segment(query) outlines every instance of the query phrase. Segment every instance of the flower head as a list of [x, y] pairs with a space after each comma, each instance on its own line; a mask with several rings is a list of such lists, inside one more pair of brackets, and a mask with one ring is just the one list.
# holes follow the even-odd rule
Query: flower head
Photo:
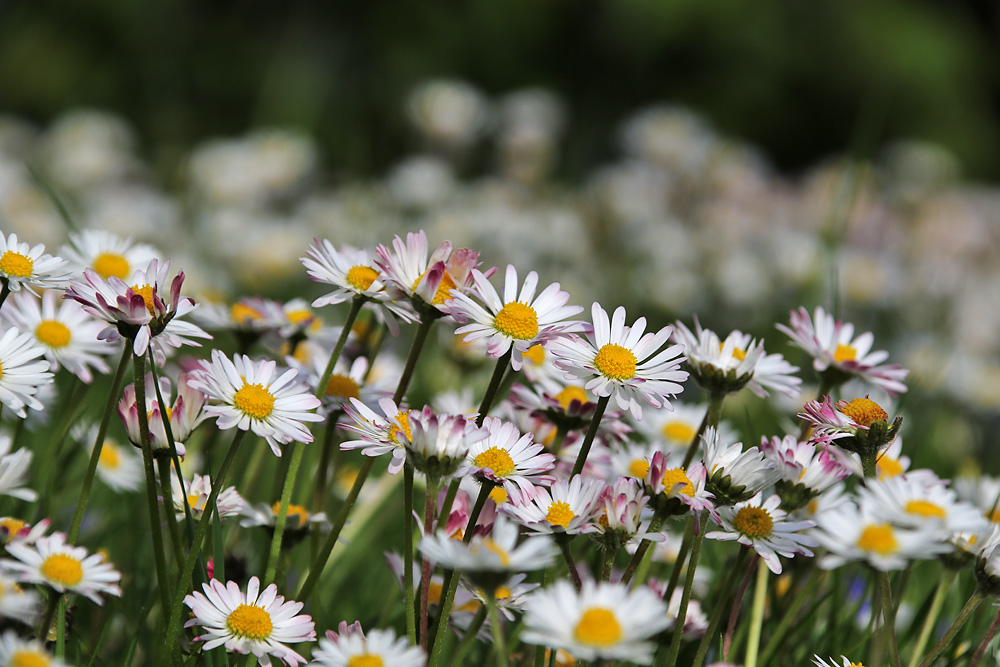
[[[204, 412], [205, 395], [188, 385], [189, 375], [183, 373], [178, 379], [178, 396], [174, 403], [165, 407], [166, 416], [178, 455], [183, 458], [187, 453], [182, 441], [187, 440], [194, 428], [209, 416]], [[154, 452], [164, 452], [169, 454], [170, 440], [164, 427], [162, 411], [157, 396], [157, 387], [152, 373], [147, 373], [144, 380], [145, 403], [144, 408], [146, 413], [151, 447]], [[118, 413], [125, 427], [131, 442], [136, 446], [141, 448], [141, 435], [135, 383], [131, 383], [123, 390], [123, 395], [118, 404]], [[168, 378], [159, 377], [159, 393], [167, 403], [172, 396], [171, 384]]]
[[744, 451], [742, 443], [723, 445], [718, 433], [714, 428], [708, 427], [703, 435], [705, 452], [704, 459], [708, 477], [706, 487], [715, 496], [717, 505], [731, 505], [748, 500], [778, 480], [782, 474], [777, 465], [765, 457], [756, 446]]
[[551, 488], [535, 487], [533, 494], [519, 503], [503, 503], [502, 510], [523, 525], [536, 532], [577, 534], [597, 531], [595, 522], [598, 513], [603, 507], [601, 502], [608, 485], [602, 480], [582, 475], [578, 475], [569, 480], [560, 480], [554, 483]]
[[86, 549], [66, 544], [66, 535], [54, 532], [51, 536], [39, 537], [32, 546], [19, 541], [13, 541], [7, 545], [7, 552], [17, 560], [2, 560], [0, 564], [4, 571], [14, 573], [22, 583], [34, 583], [46, 585], [58, 593], [73, 592], [80, 593], [98, 604], [103, 603], [100, 594], [120, 596], [122, 592], [117, 583], [122, 577], [100, 554], [88, 554]]
[[[201, 517], [206, 508], [212, 489], [212, 482], [210, 476], [194, 474], [191, 480], [185, 480], [183, 491], [176, 471], [172, 471], [170, 478], [174, 505], [173, 509], [178, 519], [182, 521], [185, 515], [185, 500], [184, 491], [186, 491], [186, 503], [190, 508], [191, 514], [196, 520]], [[240, 515], [246, 503], [235, 487], [231, 486], [221, 490], [216, 500], [217, 515], [220, 519]]]
[[679, 515], [688, 511], [699, 512], [706, 510], [714, 514], [713, 494], [706, 489], [706, 468], [701, 462], [695, 462], [688, 469], [672, 466], [668, 456], [657, 450], [648, 462], [648, 467], [643, 478], [644, 485], [651, 498], [651, 503], [654, 508], [668, 515]]
[[100, 278], [106, 280], [113, 277], [125, 280], [136, 270], [146, 266], [159, 255], [156, 249], [149, 245], [140, 243], [134, 243], [129, 239], [123, 239], [105, 230], [87, 229], [78, 233], [74, 232], [70, 234], [71, 245], [63, 246], [60, 252], [78, 274], [82, 274], [87, 268], [94, 270]]
[[410, 433], [405, 445], [407, 452], [407, 458], [416, 469], [430, 476], [447, 477], [453, 474], [466, 457], [471, 446], [489, 437], [489, 432], [478, 427], [461, 415], [437, 415], [428, 406], [421, 411], [411, 411], [409, 418]]
[[381, 666], [404, 667], [421, 667], [426, 664], [423, 650], [418, 646], [411, 646], [405, 637], [397, 638], [392, 630], [373, 630], [366, 634], [360, 629], [360, 624], [356, 624], [356, 629], [349, 626], [342, 629], [341, 634], [328, 630], [326, 636], [319, 639], [318, 648], [313, 654], [313, 664], [328, 667], [377, 667]]
[[787, 435], [782, 438], [775, 436], [769, 439], [762, 435], [760, 450], [771, 461], [776, 465], [781, 475], [776, 484], [776, 492], [781, 498], [783, 508], [791, 512], [803, 506], [816, 496], [848, 476], [851, 472], [833, 452], [825, 446], [810, 442], [801, 442], [795, 435]]
[[33, 247], [26, 243], [19, 243], [16, 234], [12, 233], [6, 237], [0, 234], [0, 282], [11, 292], [19, 291], [23, 286], [33, 293], [35, 287], [48, 288], [63, 287], [69, 276], [65, 260], [44, 253], [44, 245], [38, 244]]
[[6, 630], [0, 638], [0, 665], [6, 665], [12, 667], [68, 667], [67, 663], [55, 657], [47, 650], [43, 641], [37, 639], [27, 640], [18, 637], [14, 630]]
[[8, 328], [0, 337], [0, 401], [22, 418], [27, 417], [26, 408], [42, 411], [43, 405], [36, 397], [42, 386], [52, 382], [53, 378], [47, 361], [38, 359], [44, 354], [44, 348], [37, 345], [31, 334], [19, 332], [16, 328]]
[[786, 521], [787, 513], [779, 507], [780, 499], [776, 494], [764, 499], [758, 494], [749, 500], [730, 507], [720, 507], [719, 512], [719, 522], [724, 530], [707, 533], [706, 538], [721, 540], [735, 540], [757, 552], [772, 572], [780, 575], [782, 568], [778, 555], [789, 557], [797, 555], [813, 556], [812, 551], [807, 547], [816, 547], [818, 543], [815, 538], [801, 532], [816, 525], [813, 521]]
[[902, 417], [898, 416], [889, 424], [888, 414], [875, 402], [867, 398], [860, 398], [849, 401], [841, 400], [834, 404], [831, 397], [826, 396], [819, 400], [814, 400], [807, 403], [798, 417], [812, 424], [816, 438], [822, 441], [837, 441], [838, 446], [861, 455], [876, 454], [885, 448], [895, 437], [902, 422]]
[[525, 495], [531, 496], [535, 484], [550, 484], [555, 478], [542, 474], [554, 469], [556, 456], [544, 452], [543, 444], [532, 442], [533, 434], [529, 432], [522, 435], [514, 424], [492, 417], [486, 417], [483, 425], [489, 436], [471, 445], [465, 464], [455, 472], [459, 476], [473, 475], [483, 481], [489, 481], [502, 486], [512, 502], [520, 502]]
[[351, 397], [349, 402], [342, 405], [346, 416], [354, 423], [338, 423], [340, 428], [360, 434], [360, 439], [344, 441], [340, 446], [344, 450], [362, 448], [362, 454], [366, 456], [378, 456], [388, 453], [393, 454], [387, 469], [390, 474], [398, 474], [406, 461], [406, 448], [404, 443], [410, 439], [409, 410], [400, 409], [392, 399], [384, 398], [379, 401], [379, 407], [384, 415], [379, 415], [356, 398]]

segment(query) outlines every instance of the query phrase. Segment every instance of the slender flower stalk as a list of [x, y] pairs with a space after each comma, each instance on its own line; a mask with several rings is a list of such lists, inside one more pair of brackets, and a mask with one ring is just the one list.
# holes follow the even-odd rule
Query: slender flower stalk
[[[752, 550], [744, 547], [740, 552], [735, 565], [732, 569], [729, 577], [722, 588], [707, 629], [700, 643], [691, 667], [700, 667], [705, 658], [728, 602], [730, 594], [736, 585], [745, 563]], [[692, 578], [693, 569], [689, 564], [688, 579]], [[692, 554], [692, 566], [696, 557], [693, 549]], [[677, 624], [681, 625], [681, 619], [679, 615]], [[675, 649], [672, 644], [671, 648], [672, 654]], [[675, 640], [680, 639], [676, 635]], [[699, 546], [696, 541], [695, 547]], [[674, 662], [668, 663], [672, 666]], [[682, 611], [684, 606], [682, 602]]]
[[[747, 642], [746, 658], [743, 667], [756, 667], [760, 642], [761, 630], [767, 593], [767, 587], [769, 570], [763, 562], [759, 562], [759, 558], [754, 558], [757, 568], [757, 576], [750, 623], [750, 631]], [[738, 598], [734, 604], [738, 608], [740, 600]]]
[[1000, 613], [998, 613], [991, 624], [987, 632], [983, 638], [972, 659], [969, 664], [969, 667], [976, 667], [979, 663], [996, 634], [1000, 628]]
[[493, 641], [497, 667], [508, 667], [508, 659], [502, 630], [500, 624], [498, 607], [494, 591], [488, 590], [486, 593], [486, 605], [488, 609], [488, 614], [490, 618]]
[[920, 663], [919, 667], [929, 667], [934, 661], [950, 644], [958, 632], [964, 625], [987, 596], [986, 592], [980, 586], [969, 599], [949, 629], [941, 639], [924, 658]]
[[[408, 460], [404, 463], [403, 476], [403, 544], [404, 566], [403, 572], [404, 578], [404, 609], [406, 633], [411, 646], [415, 645], [417, 641], [415, 618], [415, 607], [413, 573], [413, 517], [414, 467]], [[420, 583], [422, 588], [425, 580]], [[427, 648], [423, 644], [421, 648]]]
[[582, 590], [582, 582], [569, 546], [572, 536], [564, 533], [556, 534], [556, 541], [560, 549], [568, 567], [569, 573], [575, 587], [578, 592]]
[[[420, 613], [419, 617], [420, 623], [419, 635], [421, 647], [426, 654], [428, 646], [428, 619], [429, 591], [432, 566], [431, 560], [424, 556], [422, 564], [421, 579]], [[424, 522], [423, 535], [430, 535], [433, 530], [434, 508], [437, 496], [439, 481], [434, 478], [428, 478], [425, 495]]]
[[612, 396], [608, 395], [599, 398], [590, 426], [580, 449], [571, 474], [571, 478], [579, 475], [582, 471], [599, 427], [602, 418], [611, 397]]
[[922, 626], [920, 633], [914, 647], [908, 667], [916, 667], [919, 660], [936, 625], [939, 616], [952, 584], [957, 576], [957, 570], [948, 568], [939, 579], [930, 608]]
[[[700, 555], [701, 548], [706, 531], [703, 519], [706, 517], [700, 517], [698, 521], [699, 528], [694, 538], [684, 586], [672, 636], [667, 661], [667, 667], [675, 667], [680, 648], [687, 611], [694, 583], [694, 578]], [[737, 567], [732, 571], [737, 572], [741, 569]], [[740, 553], [745, 553], [745, 549]]]

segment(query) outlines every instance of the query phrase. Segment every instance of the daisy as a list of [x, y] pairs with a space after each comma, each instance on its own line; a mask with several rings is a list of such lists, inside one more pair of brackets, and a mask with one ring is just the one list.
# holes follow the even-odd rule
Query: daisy
[[933, 528], [942, 528], [949, 533], [966, 533], [979, 534], [986, 530], [990, 522], [976, 506], [959, 500], [957, 492], [941, 482], [930, 483], [924, 478], [893, 477], [885, 480], [872, 480], [857, 492], [864, 502], [869, 502], [879, 507], [881, 512], [888, 520], [897, 525], [911, 527], [929, 526]]
[[[167, 436], [156, 392], [156, 384], [152, 373], [146, 373], [144, 380], [145, 404], [142, 409], [146, 414], [151, 449], [155, 453], [170, 454], [170, 440]], [[129, 440], [137, 447], [142, 448], [142, 437], [135, 383], [131, 383], [125, 387], [123, 394], [117, 405], [118, 413], [127, 433]], [[186, 449], [180, 439], [185, 433], [177, 432], [171, 422], [171, 431], [178, 456], [182, 458], [186, 455]], [[170, 386], [169, 379], [161, 377], [159, 381], [161, 394], [166, 400], [170, 395]], [[167, 407], [168, 421], [174, 422], [173, 408]], [[198, 396], [199, 406], [204, 404], [204, 396], [196, 391], [192, 391]], [[201, 414], [199, 421], [205, 419], [207, 415]], [[179, 403], [184, 399], [178, 398]]]
[[536, 532], [577, 534], [595, 532], [597, 528], [594, 522], [599, 511], [603, 509], [602, 498], [608, 486], [603, 480], [582, 475], [578, 475], [569, 480], [560, 480], [554, 483], [551, 488], [535, 487], [534, 493], [521, 504], [505, 503], [500, 509], [523, 525]]
[[54, 376], [49, 370], [49, 362], [37, 358], [44, 355], [45, 349], [36, 344], [31, 334], [19, 332], [16, 328], [8, 328], [0, 337], [0, 401], [23, 419], [27, 417], [26, 408], [42, 410], [44, 406], [36, 397], [41, 387], [52, 382]]
[[837, 444], [845, 449], [862, 455], [879, 453], [895, 437], [902, 422], [902, 417], [897, 416], [889, 425], [888, 414], [878, 404], [867, 398], [858, 398], [850, 401], [840, 400], [835, 404], [830, 396], [825, 396], [821, 399], [808, 402], [797, 416], [810, 423], [814, 431], [814, 438], [826, 442], [838, 440]]
[[67, 663], [60, 660], [48, 652], [44, 642], [36, 639], [26, 640], [21, 638], [12, 630], [6, 630], [0, 638], [0, 664], [12, 667], [68, 667]]
[[[183, 491], [187, 492], [186, 501], [191, 511], [192, 517], [197, 520], [204, 513], [212, 488], [211, 477], [204, 475], [194, 474], [190, 481], [186, 480], [183, 489], [176, 473], [172, 468], [170, 479], [174, 509], [178, 519], [183, 520], [185, 513], [185, 503]], [[230, 486], [221, 490], [216, 501], [218, 518], [222, 519], [242, 514], [246, 503], [234, 486]]]
[[829, 663], [825, 660], [817, 655], [814, 655], [814, 664], [817, 667], [865, 667], [859, 662], [854, 662], [845, 656], [841, 656], [842, 664], [838, 665], [836, 661], [831, 657]]
[[[123, 447], [111, 439], [105, 439], [102, 446], [96, 471], [97, 476], [115, 492], [123, 492], [134, 491], [142, 485], [144, 481], [141, 454], [132, 447]], [[92, 434], [86, 441], [92, 446], [94, 438]]]
[[629, 542], [645, 539], [653, 541], [663, 541], [663, 535], [643, 532], [640, 531], [643, 515], [650, 497], [644, 493], [643, 487], [639, 481], [630, 477], [622, 477], [607, 487], [602, 497], [603, 511], [597, 522], [598, 541], [607, 549], [613, 552]]
[[470, 447], [465, 464], [459, 467], [455, 474], [460, 477], [471, 475], [482, 481], [489, 481], [502, 487], [513, 502], [520, 503], [525, 495], [531, 496], [535, 484], [549, 485], [555, 478], [541, 474], [552, 470], [555, 465], [555, 456], [544, 452], [543, 444], [532, 442], [533, 434], [529, 432], [522, 435], [514, 424], [494, 417], [486, 417], [483, 426], [488, 431], [488, 437], [475, 443]]
[[349, 402], [342, 405], [346, 415], [353, 423], [338, 423], [338, 427], [361, 435], [361, 439], [345, 441], [339, 447], [344, 450], [362, 448], [362, 454], [366, 456], [378, 456], [388, 453], [393, 454], [387, 470], [391, 474], [398, 474], [406, 461], [406, 449], [403, 443], [410, 439], [409, 410], [399, 409], [391, 398], [383, 398], [378, 402], [384, 416], [380, 416], [359, 400], [352, 397]]
[[245, 594], [234, 581], [224, 584], [214, 579], [202, 585], [204, 594], [197, 591], [185, 597], [184, 602], [192, 611], [194, 616], [184, 627], [203, 626], [207, 632], [196, 639], [204, 641], [203, 650], [210, 650], [219, 646], [242, 655], [252, 654], [257, 657], [258, 664], [267, 667], [271, 665], [270, 656], [274, 656], [291, 667], [307, 660], [284, 644], [315, 640], [316, 636], [312, 617], [298, 614], [304, 603], [288, 601], [277, 593], [277, 585], [271, 584], [261, 591], [259, 579], [255, 576], [249, 580]]
[[666, 452], [688, 448], [694, 440], [707, 413], [707, 404], [695, 404], [679, 402], [674, 402], [671, 406], [674, 410], [654, 410], [644, 414], [644, 419], [637, 423], [637, 429], [644, 435], [649, 442], [663, 444], [659, 449]]
[[658, 450], [648, 462], [648, 468], [643, 480], [644, 486], [649, 494], [654, 508], [668, 515], [680, 515], [689, 510], [697, 514], [703, 511], [715, 512], [712, 493], [706, 489], [706, 470], [702, 462], [695, 462], [687, 469], [680, 467], [670, 467], [669, 457]]
[[170, 262], [159, 263], [155, 258], [145, 268], [133, 272], [127, 282], [114, 276], [104, 280], [92, 269], [85, 269], [82, 281], [72, 279], [63, 297], [79, 302], [87, 312], [109, 324], [99, 335], [102, 340], [115, 341], [123, 336], [133, 340], [133, 353], [142, 356], [152, 343], [156, 363], [161, 366], [165, 363], [167, 349], [186, 345], [201, 346], [192, 338], [212, 338], [209, 334], [196, 325], [180, 320], [195, 308], [194, 301], [188, 297], [181, 297], [180, 292], [184, 279], [184, 273], [180, 272], [167, 284]]
[[[369, 361], [364, 357], [358, 357], [351, 362], [342, 357], [337, 361], [323, 393], [321, 412], [328, 415], [335, 410], [340, 410], [342, 405], [352, 399], [358, 399], [366, 405], [374, 405], [379, 399], [391, 397], [393, 389], [389, 387], [390, 378], [385, 377], [374, 380], [369, 379]], [[316, 389], [325, 369], [332, 351], [316, 345], [318, 353], [310, 354], [311, 363], [303, 364], [292, 357], [286, 357], [286, 363], [300, 371], [300, 378], [311, 388]]]
[[326, 636], [319, 639], [317, 650], [313, 652], [313, 664], [329, 667], [351, 667], [391, 665], [393, 667], [423, 667], [425, 660], [424, 651], [418, 646], [410, 646], [406, 637], [397, 638], [392, 630], [372, 630], [366, 636], [359, 627], [354, 631], [338, 633], [328, 630]]
[[6, 545], [12, 542], [17, 542], [22, 544], [31, 545], [40, 537], [44, 535], [50, 525], [50, 520], [44, 519], [38, 522], [33, 526], [20, 519], [12, 517], [2, 517], [0, 520], [0, 544]]
[[320, 422], [324, 418], [312, 411], [320, 406], [320, 401], [306, 391], [307, 387], [293, 381], [296, 374], [295, 369], [289, 369], [276, 378], [276, 363], [269, 360], [254, 361], [245, 355], [234, 355], [232, 362], [220, 350], [213, 350], [211, 362], [201, 360], [199, 369], [192, 372], [188, 384], [219, 403], [207, 406], [203, 409], [208, 416], [216, 416], [218, 428], [225, 430], [235, 427], [245, 431], [250, 430], [267, 441], [276, 456], [282, 456], [278, 443], [287, 444], [293, 441], [308, 443], [314, 439], [304, 422]]
[[670, 622], [667, 605], [648, 587], [639, 587], [631, 591], [625, 585], [602, 582], [584, 581], [582, 590], [577, 592], [569, 581], [559, 580], [553, 585], [532, 595], [525, 608], [523, 641], [566, 650], [579, 660], [619, 660], [649, 665], [652, 661], [655, 645], [648, 640], [666, 628]]
[[767, 397], [769, 389], [794, 398], [798, 396], [801, 379], [793, 375], [799, 368], [790, 364], [779, 354], [766, 355], [762, 341], [758, 341], [739, 331], [733, 331], [723, 341], [714, 331], [703, 328], [695, 318], [695, 332], [690, 331], [680, 320], [676, 322], [674, 340], [683, 344], [687, 367], [700, 386], [713, 393], [734, 393], [746, 385], [756, 396]]
[[70, 233], [71, 245], [63, 246], [60, 252], [78, 274], [82, 274], [86, 268], [91, 268], [104, 280], [114, 277], [124, 280], [137, 269], [148, 266], [149, 262], [159, 257], [159, 253], [150, 244], [134, 243], [129, 239], [124, 239], [104, 230], [88, 229], [78, 233]]
[[704, 462], [708, 477], [706, 486], [716, 498], [716, 505], [731, 505], [746, 501], [780, 479], [782, 474], [777, 464], [766, 458], [756, 446], [744, 451], [742, 443], [723, 445], [718, 433], [714, 428], [708, 427], [703, 437], [705, 455]]
[[781, 477], [776, 484], [776, 491], [782, 499], [782, 504], [785, 509], [792, 511], [801, 507], [814, 497], [850, 475], [850, 471], [832, 451], [824, 446], [818, 447], [814, 442], [802, 442], [794, 435], [787, 435], [783, 438], [762, 436], [760, 450], [779, 470]]
[[25, 624], [32, 625], [37, 621], [36, 616], [41, 610], [41, 599], [38, 593], [33, 590], [24, 591], [16, 580], [0, 574], [0, 617], [8, 618]]
[[[264, 503], [252, 504], [244, 502], [240, 512], [243, 517], [240, 522], [241, 527], [274, 527], [280, 508], [280, 502], [276, 502], [271, 505]], [[328, 527], [327, 515], [323, 512], [312, 513], [303, 505], [289, 504], [287, 511], [287, 518], [285, 526], [285, 531], [301, 531], [312, 526]]]
[[612, 448], [612, 456], [611, 465], [605, 472], [604, 478], [609, 484], [613, 484], [619, 477], [629, 477], [641, 480], [645, 478], [649, 471], [651, 458], [660, 450], [652, 443], [646, 444], [630, 442], [621, 447]]
[[[685, 638], [697, 638], [703, 636], [708, 627], [709, 622], [699, 601], [692, 597], [689, 599], [682, 633]], [[683, 591], [675, 586], [668, 605], [669, 624], [666, 629], [672, 629], [676, 624], [683, 595]], [[661, 580], [650, 580], [647, 585], [662, 601], [669, 583]], [[737, 667], [735, 666], [728, 666], [721, 663], [715, 663], [709, 667]]]
[[23, 286], [34, 294], [36, 287], [47, 288], [64, 287], [69, 275], [65, 260], [44, 253], [44, 245], [38, 244], [33, 247], [26, 243], [18, 243], [16, 234], [12, 233], [6, 238], [0, 233], [0, 281], [6, 291], [17, 292]]
[[404, 443], [407, 453], [407, 459], [415, 469], [429, 476], [440, 477], [452, 476], [467, 456], [471, 446], [489, 437], [489, 432], [484, 428], [478, 428], [475, 423], [467, 420], [461, 415], [440, 415], [433, 413], [429, 407], [425, 407], [423, 411], [411, 411], [409, 417], [410, 435]]
[[58, 295], [53, 291], [44, 291], [40, 302], [36, 297], [23, 292], [15, 295], [2, 314], [4, 320], [8, 321], [21, 331], [32, 334], [37, 344], [41, 346], [53, 372], [62, 366], [88, 384], [93, 380], [92, 368], [103, 374], [110, 370], [102, 357], [112, 349], [107, 342], [99, 340], [98, 335], [105, 325], [92, 319], [78, 303], [64, 300], [57, 308]]
[[577, 337], [552, 341], [549, 348], [558, 358], [556, 366], [567, 372], [566, 379], [578, 378], [586, 381], [585, 389], [601, 397], [613, 396], [621, 410], [629, 409], [636, 419], [641, 419], [642, 411], [639, 399], [655, 407], [670, 407], [668, 399], [684, 390], [680, 383], [687, 379], [687, 372], [679, 370], [683, 346], [676, 345], [660, 350], [672, 334], [672, 328], [667, 326], [654, 333], [645, 334], [646, 320], [640, 317], [631, 328], [625, 325], [626, 311], [622, 306], [616, 309], [610, 321], [606, 312], [597, 302], [592, 305], [593, 330], [585, 339]]
[[516, 383], [512, 386], [509, 400], [513, 407], [544, 418], [550, 422], [563, 427], [567, 432], [585, 429], [590, 423], [597, 407], [591, 396], [581, 384], [567, 384], [554, 379], [531, 387]]
[[801, 307], [790, 314], [790, 327], [780, 324], [775, 326], [791, 338], [794, 344], [807, 352], [813, 359], [813, 367], [820, 373], [832, 372], [837, 385], [854, 375], [883, 388], [892, 395], [908, 391], [904, 382], [909, 372], [896, 364], [881, 365], [889, 356], [887, 351], [872, 351], [874, 336], [869, 331], [854, 337], [855, 325], [836, 320], [821, 307], [815, 308], [815, 326], [806, 309]]
[[32, 546], [19, 541], [12, 541], [6, 548], [9, 555], [15, 557], [16, 561], [5, 559], [0, 564], [4, 571], [15, 574], [20, 582], [43, 584], [59, 593], [74, 592], [82, 594], [97, 604], [102, 604], [101, 594], [120, 596], [122, 591], [117, 584], [122, 577], [101, 554], [87, 555], [87, 549], [66, 544], [66, 535], [58, 532], [46, 537], [39, 537]]
[[762, 501], [761, 493], [748, 500], [731, 507], [719, 507], [719, 522], [724, 530], [707, 533], [706, 538], [725, 541], [734, 540], [755, 550], [773, 573], [780, 574], [783, 570], [778, 556], [793, 557], [797, 555], [814, 556], [809, 548], [819, 545], [816, 539], [800, 532], [816, 525], [813, 521], [786, 521], [787, 513], [779, 507], [780, 498], [775, 494]]
[[549, 340], [580, 328], [582, 323], [564, 320], [583, 311], [581, 306], [565, 306], [570, 294], [560, 289], [559, 283], [552, 283], [536, 296], [538, 276], [534, 270], [528, 273], [518, 294], [517, 285], [517, 270], [509, 264], [506, 271], [503, 300], [483, 274], [475, 269], [471, 270], [477, 295], [485, 303], [485, 309], [459, 290], [453, 293], [453, 300], [446, 303], [450, 312], [461, 324], [470, 319], [474, 322], [458, 328], [455, 334], [466, 334], [464, 340], [468, 342], [487, 338], [487, 354], [499, 359], [512, 349], [511, 364], [515, 371], [521, 370], [523, 354], [534, 345], [543, 345]]
[[10, 435], [0, 434], [0, 495], [8, 495], [29, 502], [34, 502], [37, 498], [37, 492], [25, 486], [33, 452], [27, 449], [21, 449], [15, 452], [11, 452], [13, 441]]

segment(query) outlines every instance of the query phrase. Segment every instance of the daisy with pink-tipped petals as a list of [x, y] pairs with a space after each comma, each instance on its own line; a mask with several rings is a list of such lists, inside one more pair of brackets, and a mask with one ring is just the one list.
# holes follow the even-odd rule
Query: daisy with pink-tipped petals
[[535, 484], [547, 485], [554, 481], [553, 477], [544, 475], [555, 467], [555, 456], [546, 452], [542, 444], [533, 442], [533, 435], [530, 431], [522, 435], [514, 424], [494, 417], [486, 417], [483, 425], [489, 434], [487, 438], [475, 443], [470, 447], [465, 464], [459, 467], [455, 474], [460, 477], [471, 475], [482, 481], [489, 481], [502, 487], [513, 502], [520, 503], [525, 495], [531, 496]]
[[500, 510], [513, 518], [518, 522], [533, 531], [545, 533], [563, 532], [569, 534], [591, 533], [597, 530], [595, 523], [598, 514], [603, 508], [602, 500], [608, 485], [602, 480], [578, 474], [570, 480], [560, 480], [554, 483], [551, 488], [535, 487], [534, 493], [521, 504], [504, 503]]

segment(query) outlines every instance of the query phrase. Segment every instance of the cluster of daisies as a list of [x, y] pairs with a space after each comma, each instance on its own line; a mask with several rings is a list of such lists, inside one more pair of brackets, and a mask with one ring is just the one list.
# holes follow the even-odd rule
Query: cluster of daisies
[[[479, 252], [445, 242], [432, 249], [423, 230], [368, 251], [316, 240], [301, 259], [308, 276], [330, 290], [312, 302], [245, 297], [229, 305], [201, 304], [182, 294], [184, 277], [152, 248], [103, 233], [83, 232], [56, 258], [7, 237], [0, 260], [0, 403], [23, 420], [29, 410], [47, 417], [57, 438], [45, 457], [55, 457], [67, 432], [88, 446], [89, 464], [67, 533], [49, 532], [49, 517], [1, 519], [7, 559], [0, 560], [0, 614], [24, 624], [0, 638], [0, 650], [41, 656], [33, 663], [9, 659], [7, 664], [60, 664], [44, 645], [53, 636], [61, 647], [69, 627], [60, 602], [76, 592], [96, 603], [121, 594], [121, 576], [102, 554], [77, 545], [94, 475], [118, 493], [146, 488], [156, 574], [154, 585], [165, 628], [147, 644], [164, 664], [214, 649], [255, 656], [260, 665], [308, 663], [345, 667], [457, 664], [486, 641], [497, 663], [610, 660], [675, 666], [682, 652], [695, 667], [710, 659], [729, 661], [729, 640], [720, 656], [714, 642], [727, 609], [734, 624], [752, 571], [782, 575], [791, 562], [798, 573], [862, 562], [874, 572], [871, 587], [885, 585], [871, 623], [890, 664], [900, 664], [887, 574], [923, 559], [943, 558], [956, 570], [973, 568], [982, 596], [1000, 594], [1000, 486], [955, 484], [909, 465], [889, 401], [906, 390], [907, 372], [874, 347], [874, 338], [820, 309], [795, 311], [779, 329], [812, 360], [821, 385], [817, 399], [802, 402], [800, 369], [741, 330], [722, 336], [695, 321], [657, 328], [594, 302], [587, 319], [557, 282], [541, 287], [537, 273], [484, 267]], [[365, 630], [345, 620], [316, 643], [316, 622], [302, 611], [313, 593], [322, 594], [321, 576], [379, 459], [403, 481], [404, 531], [401, 553], [387, 553], [387, 566], [400, 581], [401, 627]], [[495, 368], [477, 397], [469, 390], [437, 392], [430, 405], [411, 405], [410, 381], [424, 377], [434, 325], [454, 340], [448, 352], [458, 360], [491, 359]], [[73, 409], [45, 415], [56, 402], [52, 379], [62, 369], [77, 388], [114, 374], [107, 414], [116, 407], [130, 447], [108, 439], [108, 423], [71, 427]], [[786, 433], [766, 434], [747, 448], [722, 416], [724, 403], [745, 389], [791, 414]], [[220, 521], [232, 517], [244, 528], [263, 526], [271, 544], [261, 571], [243, 581], [215, 579], [218, 555], [240, 535]], [[26, 484], [32, 452], [0, 437], [0, 493], [30, 504], [40, 496]], [[267, 448], [283, 461], [273, 499], [251, 502]], [[223, 462], [206, 475], [208, 452], [194, 432], [214, 419], [214, 435], [231, 432]], [[263, 439], [237, 485], [227, 485], [243, 440]], [[717, 549], [714, 564], [730, 576], [710, 576], [701, 555], [705, 540], [738, 544]], [[308, 535], [313, 538], [303, 571], [281, 565]], [[318, 451], [304, 491], [294, 490], [306, 447]], [[350, 309], [341, 326], [329, 326], [315, 309], [341, 304]], [[404, 362], [386, 337], [400, 335], [405, 324], [415, 333]], [[236, 349], [190, 357], [213, 334]], [[347, 475], [337, 451], [359, 450], [366, 463]], [[700, 405], [677, 400], [693, 383], [708, 400]], [[58, 471], [45, 465], [35, 487], [48, 489]], [[930, 632], [910, 652], [923, 656]], [[422, 488], [423, 511], [411, 511]], [[278, 593], [295, 585], [294, 600]]]

